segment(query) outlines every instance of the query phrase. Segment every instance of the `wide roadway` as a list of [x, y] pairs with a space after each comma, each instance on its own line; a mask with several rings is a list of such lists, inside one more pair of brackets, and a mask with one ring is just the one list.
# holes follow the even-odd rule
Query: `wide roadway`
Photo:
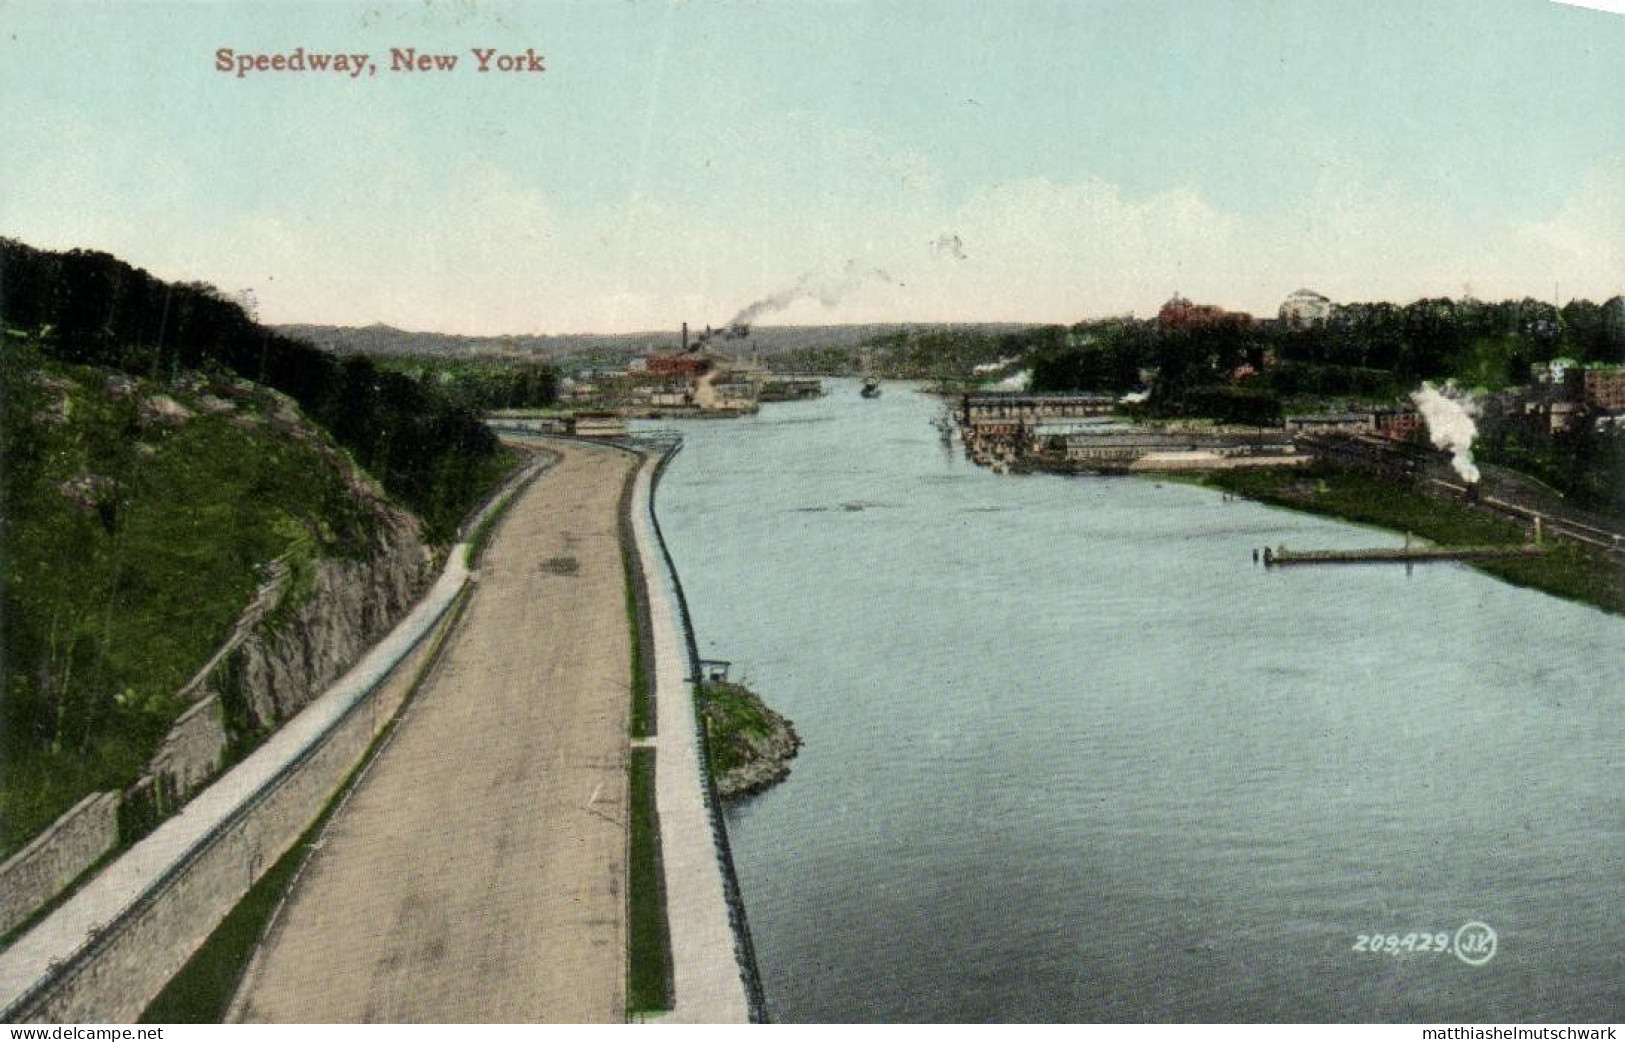
[[322, 838], [256, 957], [234, 1004], [234, 1020], [277, 1022], [611, 1022], [625, 1019], [627, 766], [630, 648], [617, 520], [622, 490], [636, 460], [608, 448], [554, 442], [560, 461], [512, 504], [485, 552], [473, 597], [439, 664]]

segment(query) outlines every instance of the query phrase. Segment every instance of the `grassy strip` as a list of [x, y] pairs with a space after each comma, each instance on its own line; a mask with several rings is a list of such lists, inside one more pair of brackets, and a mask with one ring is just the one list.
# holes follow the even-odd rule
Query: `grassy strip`
[[633, 517], [634, 495], [638, 471], [636, 467], [627, 477], [620, 500], [618, 534], [623, 566], [623, 588], [631, 640], [631, 698], [629, 728], [632, 738], [653, 737], [657, 731], [653, 675], [653, 634], [649, 611], [647, 579], [640, 564]]
[[630, 1014], [667, 1010], [672, 1007], [673, 983], [669, 933], [666, 916], [664, 882], [655, 791], [656, 752], [651, 748], [632, 749], [630, 764], [630, 809], [631, 825], [629, 879], [628, 971], [627, 1002]]
[[465, 568], [472, 569], [477, 567], [499, 521], [511, 504], [527, 485], [521, 485], [504, 494], [476, 527], [469, 540], [465, 553]]
[[458, 597], [395, 716], [375, 738], [364, 755], [314, 821], [280, 859], [262, 875], [143, 1013], [140, 1023], [222, 1023], [252, 955], [304, 860], [321, 838], [326, 825], [399, 722], [400, 717], [439, 658], [446, 641], [455, 628], [468, 599], [466, 591]]
[[633, 738], [649, 737], [654, 733], [648, 671], [645, 665], [642, 634], [643, 629], [638, 595], [631, 572], [636, 565], [633, 551], [627, 547], [623, 552], [624, 578], [623, 583], [628, 621], [631, 637], [631, 691], [630, 732]]
[[[1203, 477], [1200, 483], [1271, 504], [1418, 535], [1441, 546], [1518, 545], [1528, 540], [1526, 527], [1468, 506], [1361, 473], [1319, 465], [1298, 470], [1242, 470], [1213, 472]], [[1463, 562], [1502, 580], [1625, 615], [1625, 564], [1607, 554], [1567, 542], [1548, 539], [1549, 552], [1543, 557]]]
[[143, 1012], [140, 1024], [189, 1023], [219, 1024], [223, 1019], [247, 964], [284, 892], [315, 843], [338, 802], [336, 797], [292, 847], [255, 883], [186, 964]]

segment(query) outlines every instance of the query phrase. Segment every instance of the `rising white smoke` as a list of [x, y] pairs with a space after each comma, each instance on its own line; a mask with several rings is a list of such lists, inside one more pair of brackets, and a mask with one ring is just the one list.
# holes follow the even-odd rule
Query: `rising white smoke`
[[1479, 481], [1480, 473], [1473, 459], [1471, 447], [1477, 433], [1472, 414], [1475, 410], [1471, 400], [1459, 400], [1435, 389], [1430, 383], [1424, 382], [1421, 388], [1410, 395], [1425, 420], [1433, 446], [1452, 453], [1451, 463], [1456, 472], [1470, 485]]
[[854, 261], [848, 261], [842, 273], [834, 278], [822, 277], [813, 271], [803, 274], [793, 286], [746, 305], [728, 324], [729, 328], [747, 328], [762, 316], [782, 310], [801, 299], [817, 300], [826, 307], [833, 307], [849, 294], [869, 281], [879, 281], [889, 285], [895, 284], [895, 280], [886, 272], [878, 268], [860, 269]]

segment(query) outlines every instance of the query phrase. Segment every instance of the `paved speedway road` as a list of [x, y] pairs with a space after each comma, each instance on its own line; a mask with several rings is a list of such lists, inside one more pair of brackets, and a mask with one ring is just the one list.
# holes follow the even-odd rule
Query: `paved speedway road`
[[624, 452], [555, 442], [562, 459], [513, 503], [486, 551], [474, 597], [435, 670], [343, 809], [334, 817], [257, 956], [234, 1004], [234, 1019], [273, 1022], [616, 1022], [625, 1018], [627, 755], [630, 651], [617, 524], [620, 496], [636, 461]]

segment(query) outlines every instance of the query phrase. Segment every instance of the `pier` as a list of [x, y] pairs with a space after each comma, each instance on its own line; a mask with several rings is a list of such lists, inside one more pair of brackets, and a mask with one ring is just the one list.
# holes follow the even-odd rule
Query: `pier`
[[1415, 546], [1337, 550], [1295, 550], [1263, 548], [1262, 560], [1265, 567], [1318, 564], [1402, 563], [1411, 564], [1416, 562], [1539, 557], [1547, 551], [1544, 546], [1530, 544], [1514, 546], [1435, 547]]

